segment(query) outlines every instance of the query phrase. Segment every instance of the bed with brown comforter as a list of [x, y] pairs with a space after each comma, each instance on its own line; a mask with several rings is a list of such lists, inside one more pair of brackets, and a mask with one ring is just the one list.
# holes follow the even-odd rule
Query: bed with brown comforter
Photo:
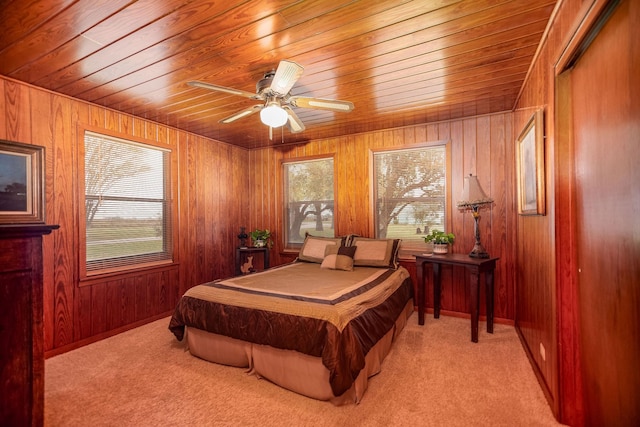
[[323, 269], [318, 263], [295, 262], [259, 273], [199, 285], [188, 290], [179, 302], [171, 319], [169, 328], [180, 341], [187, 335], [188, 348], [193, 355], [218, 363], [249, 368], [251, 372], [284, 387], [307, 396], [340, 404], [360, 401], [366, 389], [369, 377], [379, 372], [381, 362], [390, 350], [392, 343], [413, 310], [411, 278], [404, 267], [390, 268], [359, 267], [351, 271]]

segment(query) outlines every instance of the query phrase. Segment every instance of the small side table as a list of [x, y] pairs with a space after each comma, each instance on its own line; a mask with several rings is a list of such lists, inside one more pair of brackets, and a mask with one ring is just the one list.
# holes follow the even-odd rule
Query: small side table
[[487, 321], [487, 332], [493, 333], [493, 321], [494, 309], [493, 305], [494, 295], [494, 273], [496, 262], [500, 257], [482, 258], [473, 258], [465, 254], [446, 254], [446, 255], [416, 256], [416, 264], [418, 295], [418, 320], [420, 325], [424, 325], [425, 297], [426, 284], [424, 274], [425, 264], [432, 264], [433, 268], [434, 300], [434, 318], [439, 318], [440, 312], [441, 282], [441, 265], [464, 266], [470, 273], [470, 304], [471, 326], [471, 341], [478, 343], [479, 296], [480, 274], [485, 272]]
[[242, 254], [246, 254], [250, 255], [257, 252], [263, 252], [263, 261], [264, 269], [268, 269], [270, 265], [269, 256], [269, 248], [265, 247], [247, 247], [243, 248], [237, 247], [235, 253], [235, 271], [237, 276], [242, 274], [241, 267]]

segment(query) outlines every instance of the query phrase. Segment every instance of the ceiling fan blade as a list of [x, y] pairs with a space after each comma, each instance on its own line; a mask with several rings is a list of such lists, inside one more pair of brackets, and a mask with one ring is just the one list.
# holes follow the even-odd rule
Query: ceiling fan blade
[[328, 110], [338, 112], [350, 112], [355, 108], [353, 103], [349, 101], [335, 100], [318, 98], [293, 96], [289, 98], [289, 102], [296, 107]]
[[227, 124], [255, 113], [259, 111], [263, 108], [263, 104], [257, 104], [248, 108], [235, 113], [234, 114], [223, 119], [219, 120], [219, 123]]
[[301, 76], [304, 68], [295, 62], [287, 60], [282, 60], [279, 64], [270, 86], [271, 91], [275, 93], [283, 96], [287, 95], [295, 83]]
[[192, 86], [220, 92], [229, 93], [227, 94], [237, 95], [253, 99], [263, 99], [260, 94], [253, 93], [241, 90], [226, 87], [198, 81], [189, 81], [188, 85]]
[[306, 129], [305, 126], [295, 112], [287, 105], [283, 105], [282, 108], [288, 113], [288, 118], [287, 125], [291, 133], [298, 133], [303, 131]]

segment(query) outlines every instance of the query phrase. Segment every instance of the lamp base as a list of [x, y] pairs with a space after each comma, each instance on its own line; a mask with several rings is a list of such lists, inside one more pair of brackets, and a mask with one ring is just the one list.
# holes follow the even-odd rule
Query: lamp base
[[475, 240], [475, 244], [473, 250], [469, 254], [470, 257], [477, 258], [489, 258], [489, 255], [480, 242], [480, 236], [478, 224], [479, 217], [478, 210], [478, 206], [474, 204], [473, 208], [474, 228]]
[[489, 254], [483, 247], [479, 242], [477, 242], [472, 250], [469, 254], [470, 257], [477, 258], [489, 258], [490, 256]]

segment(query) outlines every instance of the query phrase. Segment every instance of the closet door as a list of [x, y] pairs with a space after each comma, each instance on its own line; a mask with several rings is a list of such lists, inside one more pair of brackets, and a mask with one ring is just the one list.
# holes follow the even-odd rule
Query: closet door
[[585, 418], [586, 425], [636, 425], [640, 417], [640, 146], [640, 1], [626, 0], [618, 5], [590, 45], [577, 61], [571, 73], [571, 103], [573, 111], [573, 121], [576, 203], [576, 242], [578, 303]]

